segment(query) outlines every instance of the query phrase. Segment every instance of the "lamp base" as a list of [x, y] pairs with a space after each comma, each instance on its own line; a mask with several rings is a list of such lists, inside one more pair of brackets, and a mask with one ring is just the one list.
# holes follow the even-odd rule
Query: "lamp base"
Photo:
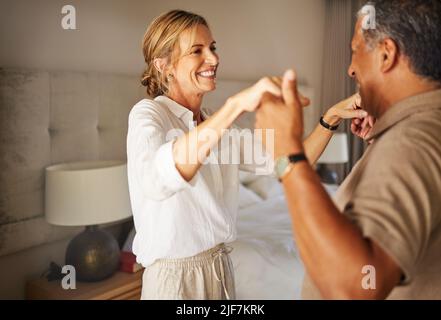
[[75, 267], [77, 281], [93, 282], [106, 279], [115, 273], [119, 266], [120, 260], [120, 249], [118, 243], [112, 234], [95, 226], [87, 226], [84, 231], [71, 240], [67, 248], [65, 260], [67, 265], [71, 265]]

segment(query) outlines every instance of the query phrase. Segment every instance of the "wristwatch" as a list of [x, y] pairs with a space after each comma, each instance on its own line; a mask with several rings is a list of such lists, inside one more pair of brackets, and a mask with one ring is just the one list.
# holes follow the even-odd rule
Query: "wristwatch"
[[325, 121], [323, 116], [322, 116], [319, 121], [322, 126], [327, 129], [331, 131], [336, 131], [338, 129], [339, 125], [338, 125], [333, 126], [331, 125], [326, 122]]
[[294, 164], [298, 162], [304, 161], [308, 161], [304, 153], [301, 153], [297, 154], [293, 154], [288, 156], [284, 156], [277, 159], [275, 163], [275, 172], [280, 182], [281, 182], [284, 177], [291, 171]]

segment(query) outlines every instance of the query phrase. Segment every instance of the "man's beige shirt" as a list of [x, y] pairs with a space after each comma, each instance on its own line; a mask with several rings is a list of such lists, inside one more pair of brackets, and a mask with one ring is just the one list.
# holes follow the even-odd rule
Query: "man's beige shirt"
[[[339, 210], [361, 229], [364, 236], [377, 243], [401, 268], [404, 274], [403, 282], [394, 288], [388, 299], [441, 299], [441, 89], [409, 98], [390, 108], [377, 122], [368, 139], [375, 139], [340, 188], [336, 197], [336, 203]], [[304, 281], [302, 295], [304, 299], [321, 299], [320, 293], [307, 274]]]

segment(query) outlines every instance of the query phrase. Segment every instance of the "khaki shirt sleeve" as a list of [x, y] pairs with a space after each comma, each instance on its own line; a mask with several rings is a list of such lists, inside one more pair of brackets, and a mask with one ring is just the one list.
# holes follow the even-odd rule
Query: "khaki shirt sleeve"
[[352, 199], [345, 207], [344, 212], [351, 220], [361, 228], [363, 235], [378, 244], [401, 268], [404, 274], [403, 284], [411, 283], [415, 269], [427, 246], [433, 224], [432, 210], [435, 202], [434, 183], [434, 174], [438, 175], [433, 157], [428, 146], [402, 135], [395, 138], [379, 139], [371, 147], [369, 159], [354, 190]]

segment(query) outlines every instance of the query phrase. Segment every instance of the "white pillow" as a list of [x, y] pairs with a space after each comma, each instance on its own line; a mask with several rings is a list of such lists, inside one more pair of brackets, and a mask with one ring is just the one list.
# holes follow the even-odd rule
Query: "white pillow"
[[258, 179], [260, 177], [255, 174], [250, 172], [242, 171], [239, 170], [239, 179], [242, 184], [246, 185]]
[[239, 209], [244, 208], [263, 201], [258, 195], [251, 190], [240, 184], [239, 187]]
[[271, 175], [272, 176], [258, 176], [255, 180], [245, 186], [253, 191], [263, 199], [268, 199], [277, 196], [283, 195], [283, 187], [275, 177]]
[[331, 198], [334, 198], [336, 194], [339, 187], [338, 185], [328, 184], [322, 183], [326, 191], [327, 191]]
[[[277, 179], [271, 176], [258, 176], [259, 178], [250, 183], [245, 186], [252, 190], [264, 200], [272, 198], [276, 196], [284, 195], [283, 185], [279, 183]], [[331, 198], [334, 198], [337, 192], [339, 185], [332, 185], [321, 183]]]

